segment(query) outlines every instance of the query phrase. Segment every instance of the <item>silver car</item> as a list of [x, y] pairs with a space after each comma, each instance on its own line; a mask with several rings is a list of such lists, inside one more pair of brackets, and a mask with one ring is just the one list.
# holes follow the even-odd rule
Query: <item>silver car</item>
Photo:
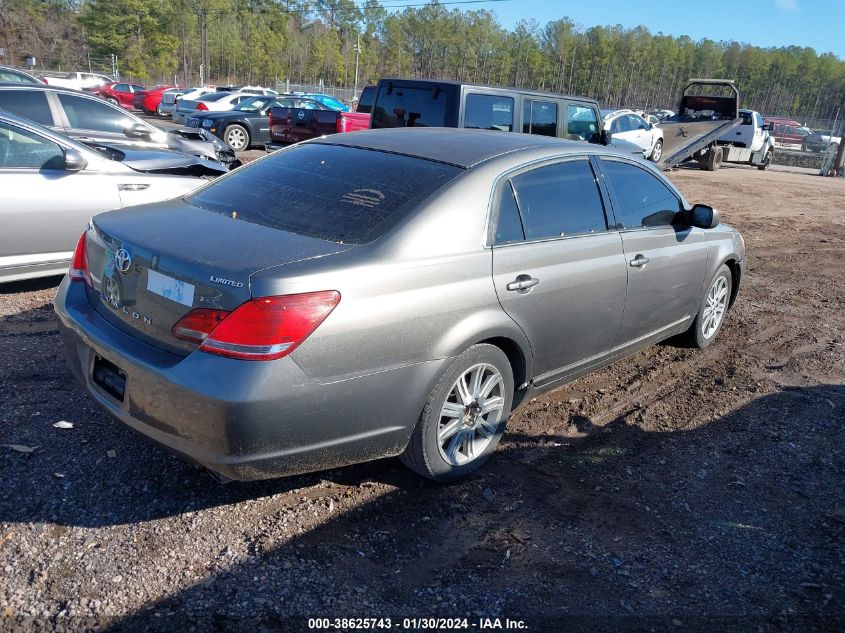
[[74, 247], [92, 215], [121, 207], [177, 197], [199, 187], [207, 179], [227, 172], [221, 164], [206, 159], [164, 150], [141, 151], [117, 145], [89, 147], [20, 117], [0, 112], [0, 188], [2, 199], [0, 216], [0, 282], [66, 273]]
[[659, 173], [641, 160], [602, 147], [538, 136], [475, 130], [406, 128], [340, 134], [292, 146], [227, 175], [182, 199], [96, 216], [54, 301], [70, 367], [94, 399], [121, 421], [156, 442], [229, 478], [254, 480], [397, 455], [419, 474], [438, 480], [453, 480], [478, 468], [495, 449], [512, 409], [526, 398], [561, 385], [653, 343], [681, 333], [700, 348], [712, 343], [738, 290], [745, 265], [745, 246], [736, 229], [720, 224], [718, 212], [705, 205], [692, 205]]

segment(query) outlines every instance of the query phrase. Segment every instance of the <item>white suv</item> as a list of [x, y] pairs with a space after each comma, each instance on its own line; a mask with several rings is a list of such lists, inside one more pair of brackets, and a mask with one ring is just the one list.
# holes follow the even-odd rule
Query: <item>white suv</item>
[[631, 110], [625, 109], [621, 110], [602, 110], [604, 128], [612, 133], [613, 139], [621, 139], [632, 143], [642, 148], [644, 157], [656, 162], [661, 159], [663, 148], [663, 131], [658, 127], [650, 123]]

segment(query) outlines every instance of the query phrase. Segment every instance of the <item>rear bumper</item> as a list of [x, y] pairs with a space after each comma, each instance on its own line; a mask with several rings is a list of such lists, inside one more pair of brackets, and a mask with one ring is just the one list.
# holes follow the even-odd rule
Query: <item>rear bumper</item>
[[271, 141], [265, 144], [265, 151], [269, 153], [288, 147], [289, 143], [284, 143], [273, 141]]
[[[253, 480], [324, 469], [396, 455], [405, 448], [431, 386], [442, 367], [442, 360], [423, 363], [335, 383], [319, 383], [307, 376], [289, 356], [272, 362], [238, 361], [196, 351], [183, 358], [150, 346], [106, 322], [89, 304], [83, 285], [64, 278], [54, 302], [67, 361], [73, 374], [100, 406], [134, 430], [179, 455], [232, 479]], [[95, 383], [91, 371], [98, 355], [124, 371], [127, 381], [122, 403]], [[386, 398], [384, 394], [409, 394], [400, 398]]]

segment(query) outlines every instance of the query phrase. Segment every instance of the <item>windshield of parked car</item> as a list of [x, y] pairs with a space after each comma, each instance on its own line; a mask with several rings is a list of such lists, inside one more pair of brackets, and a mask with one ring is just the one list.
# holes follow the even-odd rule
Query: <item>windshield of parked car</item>
[[314, 143], [307, 143], [275, 154], [227, 176], [187, 198], [188, 202], [204, 209], [271, 228], [340, 243], [366, 243], [381, 237], [423, 201], [463, 171], [457, 167], [423, 159], [363, 149]]
[[273, 101], [273, 97], [253, 97], [255, 98], [250, 98], [243, 101], [233, 109], [237, 111], [250, 112], [257, 112], [262, 110]]

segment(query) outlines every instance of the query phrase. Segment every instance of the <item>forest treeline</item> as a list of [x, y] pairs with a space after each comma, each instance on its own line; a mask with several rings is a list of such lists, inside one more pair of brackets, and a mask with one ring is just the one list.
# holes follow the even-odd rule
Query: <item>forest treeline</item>
[[724, 77], [737, 80], [745, 106], [764, 112], [808, 119], [834, 118], [845, 103], [845, 62], [834, 55], [800, 47], [762, 48], [741, 43], [654, 34], [644, 27], [599, 26], [583, 28], [564, 16], [544, 25], [524, 19], [511, 30], [502, 27], [491, 9], [495, 4], [442, 5], [435, 2], [399, 9], [396, 2], [337, 0], [292, 1], [282, 0], [0, 0], [0, 48], [5, 48], [5, 62], [22, 66], [26, 55], [36, 56], [39, 68], [112, 70], [112, 54], [121, 76], [148, 83], [196, 84], [202, 67], [206, 82], [274, 83], [276, 79], [350, 87], [355, 83], [356, 45], [358, 49], [359, 87], [383, 76], [428, 77], [517, 86], [591, 96], [608, 106], [673, 107], [687, 77]]

